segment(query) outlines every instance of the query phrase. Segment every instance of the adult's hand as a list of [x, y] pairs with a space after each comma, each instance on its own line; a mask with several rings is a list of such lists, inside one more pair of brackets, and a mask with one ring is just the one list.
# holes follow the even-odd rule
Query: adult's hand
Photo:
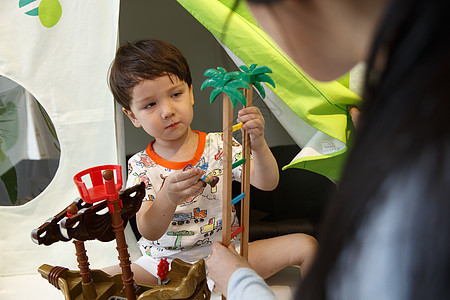
[[214, 242], [212, 246], [212, 250], [210, 255], [206, 262], [208, 269], [209, 273], [209, 277], [214, 281], [217, 288], [224, 296], [227, 296], [227, 289], [229, 280], [232, 275], [237, 269], [244, 268], [252, 268], [247, 261], [236, 252], [234, 244], [232, 243], [227, 247], [218, 242]]

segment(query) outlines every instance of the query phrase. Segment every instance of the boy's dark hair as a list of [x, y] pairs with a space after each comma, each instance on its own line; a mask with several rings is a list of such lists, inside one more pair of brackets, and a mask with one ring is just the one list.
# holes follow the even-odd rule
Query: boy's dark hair
[[151, 80], [167, 74], [172, 74], [178, 77], [182, 81], [186, 82], [190, 88], [192, 81], [190, 69], [187, 61], [183, 54], [174, 46], [163, 41], [157, 40], [141, 40], [136, 42], [123, 45], [118, 49], [109, 71], [109, 85], [115, 99], [118, 103], [126, 109], [130, 111], [131, 92], [134, 87], [144, 80]]

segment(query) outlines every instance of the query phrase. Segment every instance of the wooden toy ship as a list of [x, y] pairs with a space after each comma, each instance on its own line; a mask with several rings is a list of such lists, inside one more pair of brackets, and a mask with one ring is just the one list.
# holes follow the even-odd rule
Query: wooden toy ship
[[[73, 240], [75, 247], [79, 270], [75, 271], [59, 266], [42, 265], [38, 270], [41, 275], [57, 288], [61, 290], [66, 300], [99, 299], [119, 300], [182, 299], [210, 299], [210, 294], [206, 282], [205, 264], [203, 260], [190, 264], [177, 259], [172, 261], [170, 271], [163, 265], [160, 275], [166, 277], [166, 285], [150, 285], [135, 283], [133, 277], [130, 266], [128, 247], [125, 240], [124, 229], [129, 219], [136, 214], [145, 195], [145, 184], [142, 183], [118, 193], [122, 186], [121, 167], [116, 165], [104, 165], [85, 170], [75, 175], [74, 179], [81, 196], [59, 213], [48, 220], [38, 228], [32, 231], [32, 239], [36, 244], [50, 245], [56, 242]], [[90, 270], [84, 242], [95, 239], [105, 242], [116, 240], [122, 274], [111, 276], [100, 270]], [[83, 181], [88, 176], [93, 186], [88, 189]], [[110, 213], [98, 214], [107, 208]], [[115, 170], [117, 181], [113, 180]]]

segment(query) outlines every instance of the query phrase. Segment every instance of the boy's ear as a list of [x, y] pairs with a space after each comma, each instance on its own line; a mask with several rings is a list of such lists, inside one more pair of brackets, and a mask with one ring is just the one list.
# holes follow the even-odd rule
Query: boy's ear
[[122, 110], [128, 117], [136, 128], [142, 127], [141, 126], [140, 122], [136, 119], [136, 118], [134, 114], [131, 110], [128, 110], [124, 108], [122, 108]]
[[192, 83], [191, 86], [189, 88], [190, 92], [191, 104], [194, 105], [194, 101], [193, 90]]

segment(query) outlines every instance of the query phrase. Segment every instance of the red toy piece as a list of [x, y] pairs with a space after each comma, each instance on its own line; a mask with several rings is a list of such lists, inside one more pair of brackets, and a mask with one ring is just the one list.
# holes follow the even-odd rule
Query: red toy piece
[[[73, 178], [82, 199], [87, 203], [93, 204], [99, 201], [104, 200], [110, 196], [115, 193], [111, 189], [118, 193], [122, 187], [123, 182], [122, 180], [121, 165], [103, 165], [100, 166], [89, 168], [78, 173]], [[106, 170], [115, 171], [116, 182], [114, 182], [114, 188], [111, 188], [111, 183], [108, 183], [108, 192], [105, 191], [105, 185], [106, 183], [101, 173]], [[87, 175], [92, 185], [91, 189], [86, 187], [86, 183]]]
[[167, 262], [167, 258], [161, 258], [160, 262], [157, 267], [157, 273], [159, 284], [167, 284], [169, 280], [167, 279], [167, 275], [169, 272], [169, 263]]

